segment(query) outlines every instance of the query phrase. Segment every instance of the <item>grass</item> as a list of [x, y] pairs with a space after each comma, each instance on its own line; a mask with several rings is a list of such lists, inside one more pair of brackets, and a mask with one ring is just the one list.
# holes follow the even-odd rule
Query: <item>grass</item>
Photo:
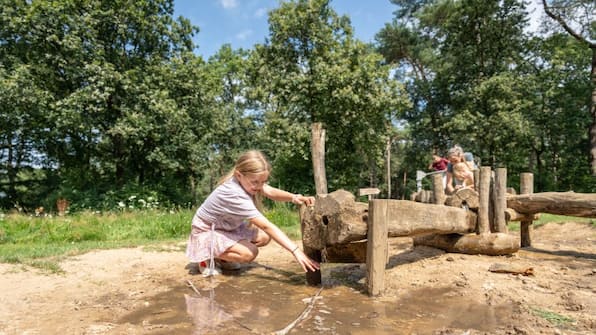
[[533, 314], [546, 320], [560, 328], [568, 328], [572, 327], [573, 323], [575, 323], [574, 319], [554, 312], [534, 307], [532, 307], [531, 310]]
[[[535, 228], [548, 223], [561, 223], [573, 221], [574, 222], [583, 222], [588, 223], [596, 228], [596, 221], [592, 218], [571, 217], [571, 216], [558, 215], [545, 213], [541, 213], [538, 220], [532, 222], [532, 224]], [[511, 222], [508, 226], [510, 231], [519, 231], [520, 223], [518, 222]]]
[[[164, 248], [163, 243], [174, 244], [185, 241], [190, 230], [190, 224], [194, 211], [190, 210], [170, 211], [144, 210], [113, 213], [82, 212], [62, 217], [50, 216], [38, 217], [14, 214], [8, 215], [0, 214], [0, 262], [28, 265], [50, 273], [61, 273], [59, 262], [66, 257], [85, 253], [93, 250], [143, 246], [145, 249], [173, 251], [170, 247]], [[295, 208], [280, 203], [264, 214], [292, 239], [300, 239], [299, 217]], [[183, 247], [177, 246], [175, 250], [182, 251]]]

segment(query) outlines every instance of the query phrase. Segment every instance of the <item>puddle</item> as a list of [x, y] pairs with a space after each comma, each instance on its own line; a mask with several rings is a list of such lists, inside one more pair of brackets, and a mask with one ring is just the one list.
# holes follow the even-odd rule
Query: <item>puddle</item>
[[[282, 329], [299, 317], [319, 288], [304, 285], [304, 275], [298, 271], [288, 271], [276, 269], [251, 268], [238, 275], [217, 277], [209, 280], [198, 275], [193, 277], [192, 281], [200, 295], [182, 283], [168, 291], [153, 297], [143, 307], [122, 318], [119, 322], [141, 325], [152, 330], [150, 334], [268, 334]], [[292, 334], [431, 334], [440, 328], [471, 329], [490, 333], [512, 313], [511, 306], [489, 306], [470, 302], [449, 288], [415, 290], [399, 298], [392, 300], [370, 298], [359, 290], [345, 285], [336, 285], [322, 290], [307, 318], [293, 329]]]

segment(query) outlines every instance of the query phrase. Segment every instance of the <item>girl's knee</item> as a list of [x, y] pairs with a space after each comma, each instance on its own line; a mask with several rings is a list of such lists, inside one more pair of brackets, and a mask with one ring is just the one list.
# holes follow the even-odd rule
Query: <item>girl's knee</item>
[[258, 247], [262, 247], [266, 245], [271, 241], [271, 237], [265, 233], [264, 232], [258, 234], [256, 239], [252, 242]]
[[242, 258], [242, 262], [247, 263], [252, 262], [258, 255], [259, 251], [257, 247], [257, 246], [251, 244], [248, 248], [247, 252], [241, 254], [240, 257]]

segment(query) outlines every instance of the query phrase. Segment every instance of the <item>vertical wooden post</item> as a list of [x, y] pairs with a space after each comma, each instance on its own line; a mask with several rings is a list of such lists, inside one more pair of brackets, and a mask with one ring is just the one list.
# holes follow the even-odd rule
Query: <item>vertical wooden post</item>
[[507, 227], [505, 217], [505, 211], [507, 207], [506, 198], [507, 176], [507, 168], [497, 168], [496, 170], [494, 186], [495, 188], [494, 215], [494, 227], [496, 232], [507, 233]]
[[[327, 194], [327, 185], [325, 165], [325, 130], [322, 125], [323, 124], [318, 122], [312, 124], [311, 133], [311, 151], [316, 194], [321, 195]], [[322, 280], [320, 270], [312, 272], [310, 271], [306, 273], [306, 278], [307, 284], [315, 286], [321, 284]], [[312, 249], [308, 247], [304, 246], [304, 253], [312, 259], [318, 262], [322, 262], [322, 255], [321, 250]]]
[[387, 199], [391, 199], [391, 139], [390, 137], [387, 141], [386, 148], [386, 162], [387, 190]]
[[[531, 240], [532, 220], [527, 221], [520, 221], [520, 247], [531, 247]], [[533, 173], [521, 173], [520, 178], [520, 194], [533, 194]], [[532, 217], [529, 214], [528, 217]]]
[[369, 296], [379, 296], [384, 290], [385, 267], [387, 262], [388, 242], [387, 213], [388, 200], [380, 199], [373, 199], [369, 204], [369, 212], [367, 236], [367, 287]]
[[315, 182], [315, 190], [318, 195], [327, 194], [327, 184], [325, 166], [325, 130], [322, 126], [322, 123], [312, 123], [312, 134], [311, 151], [313, 167], [313, 171]]
[[479, 201], [478, 220], [478, 224], [477, 233], [480, 234], [490, 233], [489, 210], [490, 191], [491, 167], [482, 166], [480, 169], [479, 177]]
[[445, 204], [446, 196], [444, 191], [443, 182], [443, 174], [441, 173], [437, 173], [432, 175], [433, 190], [433, 194], [434, 204], [444, 205]]

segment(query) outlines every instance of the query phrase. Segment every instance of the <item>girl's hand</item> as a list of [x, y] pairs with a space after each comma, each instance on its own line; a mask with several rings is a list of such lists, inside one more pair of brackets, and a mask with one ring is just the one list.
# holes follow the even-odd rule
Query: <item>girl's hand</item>
[[317, 262], [308, 257], [302, 250], [298, 249], [293, 252], [292, 252], [294, 256], [305, 272], [311, 271], [315, 271], [320, 269], [320, 264]]
[[291, 202], [297, 205], [301, 205], [304, 204], [308, 206], [310, 206], [314, 205], [315, 201], [315, 198], [312, 196], [305, 196], [298, 194], [297, 194], [293, 196]]

